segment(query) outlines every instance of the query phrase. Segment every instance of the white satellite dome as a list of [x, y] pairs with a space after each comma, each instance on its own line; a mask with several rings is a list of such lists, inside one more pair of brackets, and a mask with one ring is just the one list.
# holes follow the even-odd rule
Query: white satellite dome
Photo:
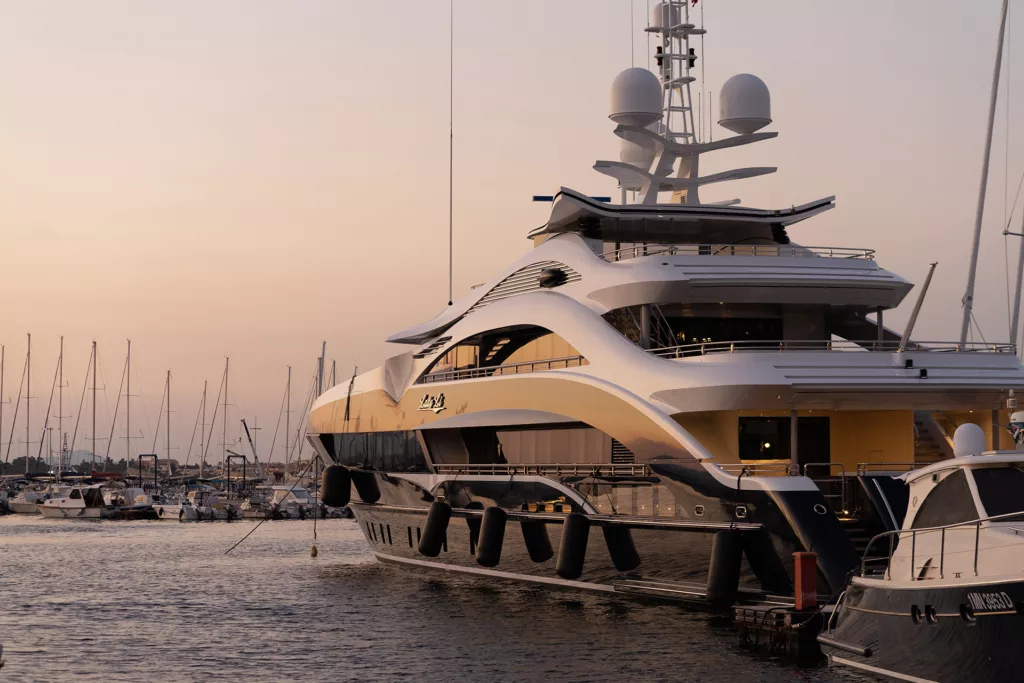
[[679, 17], [680, 15], [678, 6], [672, 7], [666, 2], [657, 2], [652, 9], [650, 23], [650, 28], [669, 28], [677, 25], [681, 23]]
[[620, 160], [631, 165], [643, 170], [648, 170], [653, 162], [656, 152], [653, 145], [646, 146], [637, 144], [626, 140], [621, 140], [620, 145]]
[[986, 449], [986, 438], [983, 430], [979, 425], [972, 423], [966, 423], [959, 426], [955, 431], [953, 439], [954, 445], [954, 457], [976, 456], [982, 454]]
[[[624, 139], [620, 139], [620, 160], [642, 170], [646, 171], [650, 169], [656, 155], [656, 151], [655, 144], [651, 141], [646, 141], [640, 144]], [[659, 121], [645, 127], [657, 133], [662, 123]]]
[[634, 67], [623, 71], [617, 75], [613, 82], [611, 90], [611, 111], [608, 117], [617, 123], [629, 125], [645, 126], [659, 120], [662, 115], [662, 87], [659, 78], [645, 68]]
[[747, 134], [755, 132], [771, 123], [770, 100], [770, 93], [764, 82], [756, 76], [749, 74], [737, 74], [728, 79], [723, 86], [720, 93], [720, 116], [718, 124], [738, 134]]

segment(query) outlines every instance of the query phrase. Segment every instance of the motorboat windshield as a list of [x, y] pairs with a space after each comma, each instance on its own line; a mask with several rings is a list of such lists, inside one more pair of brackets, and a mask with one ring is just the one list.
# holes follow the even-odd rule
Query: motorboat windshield
[[992, 517], [1020, 512], [1024, 512], [1024, 498], [1021, 494], [1024, 490], [1024, 462], [1008, 464], [1004, 466], [977, 468], [972, 472], [980, 500], [988, 516]]

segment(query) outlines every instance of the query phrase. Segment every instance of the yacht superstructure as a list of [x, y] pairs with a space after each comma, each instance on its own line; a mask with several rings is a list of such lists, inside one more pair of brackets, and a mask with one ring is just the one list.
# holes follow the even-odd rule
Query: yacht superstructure
[[720, 124], [736, 135], [713, 141], [702, 139], [693, 119], [690, 70], [697, 58], [689, 39], [704, 32], [690, 21], [688, 2], [657, 2], [649, 30], [657, 37], [659, 73], [628, 68], [613, 83], [611, 116], [623, 145], [620, 161], [598, 161], [594, 168], [618, 180], [623, 202], [615, 205], [563, 187], [552, 199], [550, 219], [529, 234], [533, 249], [429, 321], [398, 332], [387, 339], [407, 350], [321, 395], [307, 416], [310, 441], [321, 455], [337, 464], [325, 474], [324, 503], [345, 504], [354, 486], [351, 508], [378, 559], [408, 566], [599, 590], [727, 602], [746, 596], [792, 596], [794, 551], [816, 551], [821, 592], [837, 592], [859, 560], [858, 545], [873, 533], [900, 528], [907, 503], [904, 483], [890, 474], [952, 456], [952, 431], [967, 421], [984, 427], [989, 450], [1011, 445], [996, 426], [1008, 421], [1003, 407], [1010, 392], [1024, 388], [1024, 373], [1012, 344], [919, 341], [884, 327], [883, 312], [901, 305], [913, 285], [879, 265], [871, 249], [807, 246], [792, 242], [787, 228], [835, 207], [833, 196], [773, 210], [745, 207], [738, 201], [702, 203], [698, 190], [712, 183], [756, 177], [776, 170], [760, 166], [700, 176], [700, 155], [772, 138], [769, 91], [750, 73], [734, 76], [721, 87]]

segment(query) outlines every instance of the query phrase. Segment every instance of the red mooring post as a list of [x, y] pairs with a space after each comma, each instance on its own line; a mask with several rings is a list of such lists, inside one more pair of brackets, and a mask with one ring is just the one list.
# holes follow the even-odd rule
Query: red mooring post
[[794, 560], [795, 610], [800, 611], [816, 608], [817, 604], [816, 578], [817, 574], [817, 554], [812, 552], [794, 552], [793, 556]]

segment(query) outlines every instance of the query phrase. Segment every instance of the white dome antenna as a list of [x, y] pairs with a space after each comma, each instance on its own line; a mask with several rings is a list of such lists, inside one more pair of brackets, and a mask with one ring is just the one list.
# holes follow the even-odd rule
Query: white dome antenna
[[751, 74], [737, 74], [728, 79], [721, 89], [719, 106], [720, 114], [719, 124], [729, 130], [739, 134], [748, 134], [756, 132], [771, 123], [770, 93], [764, 82], [759, 78]]
[[635, 67], [620, 72], [613, 82], [611, 89], [611, 109], [609, 117], [614, 122], [627, 125], [646, 126], [662, 119], [662, 88], [658, 78], [646, 69]]
[[953, 439], [954, 445], [954, 457], [978, 456], [986, 450], [986, 438], [983, 429], [975, 423], [966, 423], [959, 426], [955, 431]]

